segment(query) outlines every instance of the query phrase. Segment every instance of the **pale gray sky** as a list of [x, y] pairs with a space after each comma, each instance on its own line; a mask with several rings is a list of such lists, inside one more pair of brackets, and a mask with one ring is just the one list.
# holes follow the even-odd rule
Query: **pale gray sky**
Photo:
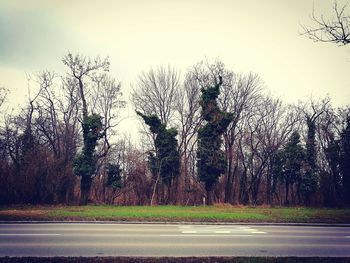
[[[0, 0], [0, 85], [10, 89], [11, 93], [9, 100], [14, 105], [23, 101], [27, 90], [25, 73], [34, 73], [45, 69], [54, 70], [59, 73], [65, 72], [60, 58], [69, 51], [93, 57], [98, 55], [110, 57], [112, 75], [122, 82], [122, 88], [125, 95], [129, 95], [130, 85], [141, 71], [163, 64], [169, 64], [180, 69], [183, 74], [188, 67], [205, 58], [211, 60], [219, 58], [231, 69], [238, 73], [251, 71], [259, 74], [268, 89], [287, 102], [292, 102], [312, 96], [316, 98], [325, 97], [328, 93], [335, 106], [342, 106], [350, 103], [350, 47], [339, 47], [333, 44], [315, 43], [299, 35], [301, 29], [300, 23], [308, 24], [313, 5], [316, 12], [331, 16], [332, 0], [169, 0]], [[339, 5], [346, 2], [339, 0]], [[350, 6], [346, 9], [350, 14]]]

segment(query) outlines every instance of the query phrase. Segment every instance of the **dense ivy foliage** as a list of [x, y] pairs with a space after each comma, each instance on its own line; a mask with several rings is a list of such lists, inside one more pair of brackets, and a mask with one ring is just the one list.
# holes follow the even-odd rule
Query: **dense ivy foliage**
[[220, 93], [220, 87], [222, 84], [222, 79], [220, 76], [219, 81], [215, 86], [206, 88], [201, 90], [202, 94], [200, 104], [202, 108], [202, 117], [207, 123], [198, 130], [198, 135], [197, 163], [199, 178], [199, 180], [204, 183], [207, 193], [207, 203], [211, 204], [212, 200], [211, 195], [214, 186], [218, 180], [219, 177], [225, 172], [226, 164], [225, 153], [221, 150], [222, 142], [222, 135], [232, 120], [233, 120], [234, 114], [221, 111], [216, 101]]
[[103, 137], [102, 129], [102, 125], [101, 116], [96, 114], [92, 114], [84, 118], [82, 123], [83, 133], [83, 148], [81, 153], [76, 156], [73, 166], [75, 174], [81, 177], [81, 189], [83, 198], [81, 198], [81, 203], [86, 205], [87, 201], [87, 197], [91, 187], [92, 180], [95, 170], [96, 163], [97, 159], [95, 155], [95, 149], [97, 145], [99, 139]]
[[151, 132], [156, 135], [155, 142], [155, 156], [151, 151], [149, 154], [149, 165], [151, 170], [153, 174], [159, 174], [164, 184], [169, 187], [172, 183], [174, 179], [179, 175], [180, 160], [179, 153], [177, 147], [177, 138], [176, 140], [177, 133], [176, 129], [172, 128], [167, 129], [165, 124], [162, 124], [159, 118], [155, 115], [147, 116], [139, 112], [135, 112], [142, 117], [145, 122], [150, 128]]

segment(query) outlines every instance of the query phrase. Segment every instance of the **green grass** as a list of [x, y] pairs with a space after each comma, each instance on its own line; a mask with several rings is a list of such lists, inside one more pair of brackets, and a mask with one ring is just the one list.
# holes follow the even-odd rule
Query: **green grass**
[[0, 220], [90, 220], [137, 221], [164, 221], [171, 222], [178, 221], [211, 222], [275, 222], [310, 223], [350, 223], [350, 209], [304, 208], [306, 207], [286, 208], [282, 207], [278, 208], [256, 207], [238, 207], [225, 205], [209, 206], [129, 206], [88, 205], [90, 206], [26, 206], [4, 207], [0, 208]]
[[0, 262], [9, 263], [42, 263], [46, 262], [55, 263], [101, 263], [151, 263], [155, 262], [162, 263], [233, 263], [306, 263], [346, 263], [350, 262], [350, 258], [314, 257], [177, 257], [179, 258], [171, 257], [162, 257], [158, 258], [152, 257], [147, 258], [137, 257], [53, 257], [49, 258], [27, 257], [0, 257]]
[[250, 211], [237, 213], [233, 210], [222, 209], [215, 207], [192, 207], [170, 206], [158, 206], [154, 207], [134, 206], [129, 207], [97, 206], [88, 206], [80, 209], [68, 209], [51, 211], [55, 216], [71, 217], [80, 216], [90, 218], [112, 218], [116, 217], [123, 218], [137, 218], [150, 219], [154, 218], [161, 219], [185, 219], [230, 220], [250, 219], [255, 220], [264, 220], [269, 216], [254, 211]]

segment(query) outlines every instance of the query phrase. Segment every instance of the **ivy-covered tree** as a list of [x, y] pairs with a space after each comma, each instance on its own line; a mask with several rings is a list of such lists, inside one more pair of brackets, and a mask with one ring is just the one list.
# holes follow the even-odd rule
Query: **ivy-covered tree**
[[230, 123], [233, 120], [234, 114], [221, 111], [218, 106], [217, 99], [220, 93], [220, 87], [222, 84], [222, 77], [219, 75], [219, 81], [212, 87], [208, 87], [204, 89], [201, 89], [202, 94], [200, 103], [202, 110], [202, 117], [207, 123], [198, 130], [197, 168], [198, 167], [199, 180], [204, 183], [207, 194], [207, 204], [210, 205], [213, 201], [212, 197], [213, 189], [220, 176], [225, 172], [226, 166], [226, 160], [225, 155], [221, 148], [222, 146], [222, 136]]
[[162, 124], [160, 119], [155, 115], [147, 116], [137, 111], [135, 112], [142, 117], [145, 122], [150, 128], [151, 132], [156, 135], [155, 140], [155, 155], [151, 151], [149, 154], [149, 165], [151, 170], [153, 174], [159, 175], [162, 181], [166, 186], [168, 190], [168, 194], [165, 202], [169, 204], [170, 198], [171, 188], [174, 180], [179, 174], [180, 160], [177, 143], [178, 144], [176, 137], [177, 133], [176, 129], [172, 128], [167, 129], [165, 124]]
[[344, 196], [344, 203], [348, 205], [350, 205], [350, 117], [348, 117], [346, 122], [346, 126], [343, 130], [341, 134], [340, 143], [340, 170], [342, 177], [342, 181]]
[[318, 179], [316, 163], [316, 157], [317, 159], [316, 150], [316, 140], [315, 142], [316, 124], [315, 125], [316, 118], [320, 115], [313, 115], [312, 117], [308, 116], [306, 117], [308, 130], [307, 133], [306, 149], [305, 162], [305, 172], [301, 179], [300, 190], [302, 195], [304, 199], [304, 204], [309, 205], [310, 203], [310, 199], [313, 193], [317, 190], [318, 184]]
[[96, 167], [97, 157], [95, 153], [95, 150], [99, 139], [103, 137], [103, 127], [101, 119], [102, 117], [96, 114], [91, 114], [93, 115], [84, 116], [82, 121], [83, 135], [83, 148], [81, 153], [77, 155], [74, 161], [73, 165], [75, 174], [81, 177], [81, 192], [80, 205], [86, 205], [88, 200], [88, 196], [90, 191], [92, 180]]
[[[106, 74], [109, 70], [109, 63], [108, 58], [102, 60], [98, 57], [93, 60], [80, 55], [75, 55], [68, 53], [62, 60], [65, 65], [69, 68], [70, 72], [67, 82], [71, 87], [72, 93], [76, 92], [79, 96], [79, 104], [76, 105], [81, 113], [82, 117], [81, 120], [83, 135], [83, 147], [82, 152], [76, 155], [73, 166], [75, 174], [81, 178], [81, 188], [80, 205], [86, 205], [90, 191], [93, 177], [95, 173], [98, 159], [106, 157], [109, 151], [110, 147], [108, 139], [107, 131], [114, 126], [113, 121], [115, 115], [111, 110], [120, 104], [122, 105], [119, 100], [120, 91], [120, 85], [116, 84], [114, 80], [109, 78]], [[98, 141], [103, 138], [102, 152], [98, 154], [95, 152]]]

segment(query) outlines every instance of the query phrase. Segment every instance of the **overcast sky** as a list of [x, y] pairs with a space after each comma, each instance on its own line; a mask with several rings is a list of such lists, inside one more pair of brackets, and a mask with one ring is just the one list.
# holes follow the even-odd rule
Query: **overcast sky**
[[[112, 75], [121, 81], [124, 94], [128, 96], [131, 84], [140, 72], [159, 65], [172, 65], [184, 73], [188, 67], [203, 59], [213, 60], [219, 58], [231, 69], [237, 73], [252, 72], [258, 73], [268, 89], [287, 102], [295, 102], [299, 99], [322, 98], [328, 94], [335, 106], [343, 106], [350, 103], [350, 47], [340, 47], [333, 44], [315, 43], [299, 34], [301, 30], [300, 23], [309, 24], [313, 5], [316, 13], [322, 13], [326, 16], [331, 16], [333, 0], [172, 0], [124, 0], [0, 0], [0, 85], [10, 89], [11, 93], [9, 99], [12, 105], [23, 102], [27, 90], [25, 73], [35, 73], [45, 69], [63, 73], [65, 69], [60, 59], [69, 51], [93, 57], [97, 55], [110, 57]], [[346, 11], [350, 13], [350, 4]], [[340, 5], [346, 2], [338, 1]]]

